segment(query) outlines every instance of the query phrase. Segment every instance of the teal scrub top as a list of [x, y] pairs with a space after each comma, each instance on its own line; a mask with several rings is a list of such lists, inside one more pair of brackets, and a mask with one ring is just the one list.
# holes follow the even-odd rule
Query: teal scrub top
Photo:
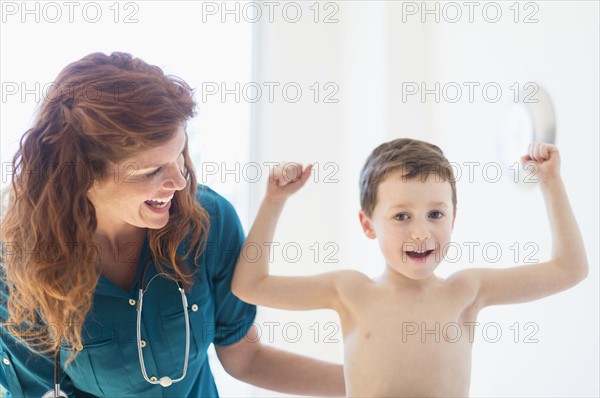
[[[190, 348], [188, 369], [185, 379], [166, 388], [148, 383], [142, 376], [138, 355], [136, 335], [136, 324], [139, 278], [144, 264], [150, 263], [145, 280], [149, 281], [157, 273], [146, 240], [137, 267], [136, 281], [128, 293], [101, 276], [95, 291], [92, 308], [85, 321], [83, 331], [84, 347], [75, 360], [65, 367], [65, 363], [71, 352], [68, 346], [61, 349], [61, 388], [71, 397], [214, 397], [218, 395], [207, 357], [207, 349], [211, 343], [223, 346], [232, 344], [243, 338], [255, 319], [256, 307], [243, 302], [233, 295], [230, 287], [236, 261], [244, 240], [244, 234], [236, 212], [230, 203], [208, 187], [200, 185], [196, 197], [201, 206], [206, 209], [210, 217], [210, 228], [205, 248], [197, 263], [189, 259], [188, 264], [198, 270], [191, 290], [186, 292], [190, 325]], [[181, 296], [175, 283], [159, 276], [155, 278], [144, 294], [141, 335], [146, 344], [143, 351], [145, 365], [148, 376], [179, 378], [182, 373], [185, 351], [185, 326]], [[40, 397], [53, 386], [54, 360], [49, 356], [36, 355], [1, 327], [0, 362], [0, 382], [9, 392], [11, 397]], [[7, 290], [4, 279], [0, 272], [0, 320], [7, 321]]]

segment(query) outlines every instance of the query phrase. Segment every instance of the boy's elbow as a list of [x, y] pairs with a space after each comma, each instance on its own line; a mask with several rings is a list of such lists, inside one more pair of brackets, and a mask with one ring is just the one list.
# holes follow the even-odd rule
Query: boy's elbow
[[584, 257], [579, 263], [579, 265], [576, 269], [575, 275], [576, 283], [578, 283], [586, 279], [589, 273], [589, 268], [587, 258]]
[[247, 300], [246, 296], [243, 291], [244, 290], [237, 289], [232, 287], [232, 291], [233, 295], [234, 295], [241, 300], [247, 302]]
[[577, 273], [576, 278], [576, 283], [578, 283], [586, 279], [589, 273], [589, 268], [587, 263], [586, 261], [582, 267], [581, 267]]
[[249, 286], [243, 283], [241, 283], [240, 278], [234, 278], [232, 281], [231, 290], [233, 294], [241, 300], [245, 302], [251, 303], [252, 299], [251, 290]]
[[261, 295], [261, 291], [264, 287], [265, 280], [268, 279], [268, 275], [259, 276], [251, 272], [249, 272], [238, 264], [231, 281], [231, 292], [242, 301], [249, 303], [256, 304]]
[[244, 291], [243, 287], [238, 278], [234, 275], [234, 277], [232, 281], [231, 288], [232, 293], [237, 297], [243, 300], [242, 296], [244, 296]]
[[581, 282], [586, 279], [589, 273], [589, 268], [587, 262], [584, 262], [578, 267], [570, 270], [568, 277], [568, 281], [569, 287], [575, 286]]

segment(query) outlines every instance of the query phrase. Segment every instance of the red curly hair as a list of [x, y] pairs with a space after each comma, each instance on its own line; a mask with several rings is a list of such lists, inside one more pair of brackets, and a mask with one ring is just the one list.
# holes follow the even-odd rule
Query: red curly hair
[[[87, 195], [94, 181], [102, 179], [107, 173], [109, 162], [119, 162], [144, 149], [160, 146], [174, 137], [179, 127], [195, 115], [196, 104], [193, 98], [193, 90], [180, 78], [165, 75], [162, 70], [126, 53], [93, 53], [69, 65], [61, 71], [41, 105], [31, 128], [24, 134], [12, 163], [13, 169], [12, 183], [5, 193], [8, 200], [0, 226], [0, 239], [2, 243], [2, 266], [9, 297], [7, 306], [9, 317], [4, 324], [11, 333], [42, 354], [60, 349], [61, 343], [76, 347], [82, 345], [82, 325], [91, 307], [93, 295], [100, 273], [92, 239], [97, 226], [95, 210]], [[157, 230], [148, 230], [147, 234], [154, 261], [161, 270], [169, 269], [176, 279], [188, 288], [192, 281], [183, 260], [193, 254], [196, 260], [200, 256], [209, 226], [208, 214], [195, 200], [197, 182], [186, 144], [184, 159], [186, 188], [175, 193], [167, 226]], [[184, 240], [192, 241], [183, 256], [178, 256], [177, 249]]]

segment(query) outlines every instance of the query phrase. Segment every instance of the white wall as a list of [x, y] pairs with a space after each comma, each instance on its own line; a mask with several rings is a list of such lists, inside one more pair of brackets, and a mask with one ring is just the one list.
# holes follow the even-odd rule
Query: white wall
[[[511, 85], [534, 82], [546, 88], [554, 102], [557, 120], [557, 141], [562, 157], [562, 174], [584, 238], [591, 270], [588, 278], [572, 290], [533, 303], [484, 309], [479, 320], [482, 324], [498, 323], [504, 335], [497, 344], [480, 337], [475, 343], [471, 395], [476, 396], [598, 396], [598, 374], [598, 108], [599, 37], [598, 2], [540, 2], [518, 3], [519, 19], [514, 22], [514, 2], [478, 3], [470, 23], [467, 8], [459, 1], [463, 19], [453, 24], [448, 21], [456, 16], [446, 3], [437, 3], [441, 14], [438, 24], [430, 14], [421, 22], [422, 2], [338, 2], [337, 24], [313, 23], [310, 3], [303, 3], [304, 18], [296, 24], [281, 20], [260, 25], [258, 40], [261, 70], [257, 78], [265, 81], [334, 82], [339, 86], [338, 104], [281, 101], [257, 106], [256, 145], [259, 160], [290, 160], [337, 163], [336, 183], [312, 182], [290, 201], [282, 217], [276, 239], [283, 243], [297, 240], [305, 250], [303, 261], [293, 264], [283, 261], [274, 268], [279, 273], [304, 274], [346, 267], [357, 269], [373, 276], [383, 271], [383, 261], [375, 243], [364, 238], [357, 223], [359, 170], [370, 150], [383, 141], [402, 136], [425, 139], [440, 145], [450, 160], [466, 167], [464, 162], [496, 162], [496, 134], [504, 109], [512, 98]], [[512, 246], [516, 241], [520, 247], [519, 260], [531, 251], [523, 246], [532, 241], [539, 249], [533, 258], [543, 262], [550, 254], [550, 238], [542, 198], [537, 189], [525, 189], [503, 178], [496, 183], [485, 182], [479, 166], [471, 184], [464, 176], [458, 183], [458, 214], [453, 239], [457, 242], [497, 243], [504, 252], [500, 262], [487, 264], [480, 250], [471, 264], [465, 254], [457, 264], [442, 264], [439, 275], [448, 275], [456, 269], [477, 266], [503, 267], [514, 265]], [[405, 82], [426, 82], [428, 88], [450, 82], [494, 83], [503, 89], [499, 102], [491, 103], [476, 89], [473, 103], [468, 100], [466, 85], [462, 100], [452, 103], [442, 97], [437, 104], [431, 94], [423, 101], [416, 95], [403, 100], [402, 87]], [[306, 354], [341, 362], [341, 345], [309, 342], [289, 343], [277, 333], [275, 344]], [[335, 320], [335, 314], [319, 312], [289, 313], [261, 309], [261, 319], [300, 323], [309, 336], [311, 323]], [[336, 242], [338, 264], [316, 264], [306, 247], [312, 242]], [[537, 343], [525, 343], [527, 322], [536, 328]], [[503, 11], [498, 23], [488, 22], [483, 16], [493, 20], [495, 4]], [[255, 186], [255, 204], [265, 187]], [[415, 6], [420, 10], [415, 16], [405, 13]], [[523, 23], [526, 16], [539, 20], [535, 23]], [[516, 321], [520, 334], [514, 343]], [[436, 2], [427, 2], [427, 9], [434, 9]]]

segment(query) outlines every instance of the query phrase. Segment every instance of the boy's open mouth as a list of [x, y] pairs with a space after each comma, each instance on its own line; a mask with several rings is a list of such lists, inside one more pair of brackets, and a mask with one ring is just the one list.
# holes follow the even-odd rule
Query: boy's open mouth
[[407, 256], [408, 256], [411, 258], [417, 259], [421, 259], [425, 258], [432, 253], [433, 253], [433, 250], [427, 250], [423, 251], [419, 251], [421, 252], [413, 251], [406, 251]]

